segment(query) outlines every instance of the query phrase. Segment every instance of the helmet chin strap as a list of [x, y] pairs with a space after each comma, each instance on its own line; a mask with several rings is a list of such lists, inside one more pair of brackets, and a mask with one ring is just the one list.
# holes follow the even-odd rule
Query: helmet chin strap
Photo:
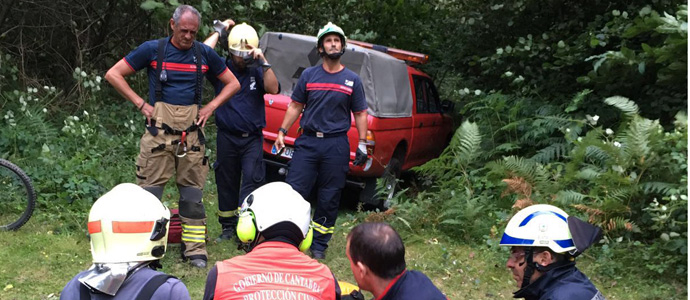
[[533, 262], [533, 248], [529, 247], [528, 247], [526, 248], [525, 249], [525, 262], [527, 265], [524, 272], [523, 277], [521, 288], [524, 288], [530, 284], [531, 277], [532, 277], [535, 269], [535, 265], [539, 266]]
[[521, 288], [524, 288], [530, 284], [531, 277], [533, 276], [535, 270], [536, 270], [543, 274], [553, 269], [570, 263], [574, 259], [568, 259], [561, 261], [553, 262], [546, 266], [543, 266], [538, 263], [533, 261], [533, 255], [534, 253], [533, 248], [527, 247], [529, 248], [525, 248], [525, 262], [527, 265], [524, 272]]
[[321, 57], [325, 57], [326, 56], [331, 59], [336, 60], [334, 59], [339, 59], [345, 52], [345, 47], [342, 47], [341, 51], [337, 53], [327, 53], [323, 47], [322, 45], [322, 49], [325, 51], [320, 51], [319, 54]]

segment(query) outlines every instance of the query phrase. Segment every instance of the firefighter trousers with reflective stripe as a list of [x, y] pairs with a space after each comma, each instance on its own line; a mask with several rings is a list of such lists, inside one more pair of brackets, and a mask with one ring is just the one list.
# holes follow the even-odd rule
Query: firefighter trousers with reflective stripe
[[346, 175], [349, 169], [350, 152], [348, 139], [346, 135], [326, 138], [321, 138], [302, 135], [295, 141], [295, 151], [290, 166], [286, 181], [290, 185], [306, 199], [308, 199], [313, 188], [316, 183], [317, 203], [313, 218], [314, 232], [314, 237], [311, 250], [325, 251], [334, 231], [340, 201], [341, 191], [345, 185]]
[[[199, 142], [199, 133], [201, 129], [181, 135], [167, 134], [160, 126], [158, 132], [154, 137], [150, 131], [146, 130], [140, 141], [140, 151], [136, 165], [137, 184], [143, 187], [160, 188], [162, 196], [162, 189], [174, 174], [178, 188], [180, 192], [180, 213], [183, 226], [187, 225], [196, 226], [205, 226], [205, 212], [202, 200], [202, 192], [210, 166], [208, 160], [205, 156], [205, 146]], [[191, 126], [197, 117], [198, 109], [196, 105], [185, 106], [173, 105], [162, 102], [157, 102], [154, 107], [153, 117], [156, 121], [156, 127], [165, 124], [176, 130], [183, 131]], [[201, 240], [189, 235], [185, 244], [185, 257], [206, 255], [205, 239]], [[183, 241], [185, 235], [183, 230]]]
[[238, 220], [236, 212], [246, 197], [253, 191], [264, 183], [265, 171], [262, 148], [263, 140], [263, 135], [251, 135], [244, 137], [236, 135], [219, 128], [217, 136], [217, 160], [214, 166], [218, 195], [219, 221], [224, 230], [229, 229], [234, 230]]

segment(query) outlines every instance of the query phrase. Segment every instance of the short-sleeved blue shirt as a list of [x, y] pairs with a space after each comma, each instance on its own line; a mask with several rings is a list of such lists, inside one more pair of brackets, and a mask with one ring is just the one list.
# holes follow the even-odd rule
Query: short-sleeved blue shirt
[[351, 126], [351, 112], [359, 112], [367, 110], [367, 105], [362, 82], [357, 74], [346, 68], [334, 73], [328, 73], [321, 64], [305, 69], [301, 75], [291, 97], [293, 101], [305, 104], [304, 111], [299, 125], [306, 130], [321, 132], [329, 134], [347, 132]]
[[[250, 68], [240, 71], [234, 67], [230, 58], [227, 58], [226, 64], [240, 83], [241, 88], [231, 99], [220, 107], [215, 112], [215, 121], [219, 129], [235, 132], [250, 133], [256, 133], [266, 126], [264, 102], [263, 97], [265, 93], [262, 67]], [[214, 85], [216, 94], [220, 93], [224, 85], [221, 81], [214, 77], [208, 76], [209, 81]]]
[[[167, 73], [167, 81], [162, 83], [162, 101], [174, 105], [190, 105], [195, 104], [196, 74], [195, 51], [193, 47], [187, 50], [180, 50], [173, 45], [168, 37], [166, 46], [164, 48], [165, 54], [163, 62], [163, 68]], [[150, 40], [142, 44], [131, 52], [124, 58], [129, 67], [136, 72], [146, 67], [149, 81], [149, 103], [154, 104], [155, 100], [155, 87], [157, 78], [156, 69], [158, 54], [158, 40]], [[202, 72], [212, 74], [217, 77], [223, 74], [227, 69], [223, 61], [213, 49], [199, 42], [195, 42], [195, 46], [201, 46], [202, 62]]]

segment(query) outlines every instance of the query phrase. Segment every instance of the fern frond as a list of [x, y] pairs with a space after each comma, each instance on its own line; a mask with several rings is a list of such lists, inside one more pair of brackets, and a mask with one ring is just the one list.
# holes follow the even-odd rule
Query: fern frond
[[605, 150], [598, 146], [592, 145], [590, 145], [586, 147], [585, 152], [585, 158], [590, 160], [601, 165], [603, 165], [610, 157], [609, 155]]
[[632, 101], [625, 97], [619, 96], [614, 96], [606, 99], [603, 101], [607, 104], [615, 107], [619, 109], [627, 116], [632, 118], [639, 113], [639, 109], [637, 105]]
[[589, 218], [588, 222], [594, 224], [598, 224], [597, 220], [601, 218], [601, 216], [605, 215], [604, 211], [600, 209], [592, 207], [582, 204], [577, 204], [572, 206], [574, 207], [574, 208], [585, 213], [589, 216]]
[[501, 198], [508, 194], [513, 193], [520, 195], [526, 198], [530, 198], [532, 194], [532, 185], [523, 178], [519, 177], [515, 177], [511, 178], [501, 180], [508, 185], [501, 195]]
[[640, 158], [649, 157], [651, 149], [650, 144], [650, 136], [660, 128], [658, 121], [654, 121], [638, 117], [636, 117], [630, 122], [626, 132], [622, 135], [623, 143], [623, 148], [627, 155], [632, 158]]
[[646, 194], [651, 194], [655, 193], [665, 195], [670, 195], [674, 189], [675, 191], [680, 187], [676, 184], [674, 184], [663, 182], [645, 182], [641, 184], [641, 190]]
[[545, 164], [559, 159], [565, 156], [570, 150], [570, 145], [563, 143], [556, 143], [549, 146], [538, 151], [535, 155], [530, 158], [537, 162]]
[[629, 220], [625, 218], [621, 217], [614, 217], [604, 222], [605, 225], [605, 229], [610, 232], [610, 231], [623, 230], [628, 231], [632, 231], [634, 226], [632, 222]]
[[586, 167], [580, 170], [579, 170], [576, 176], [577, 178], [585, 180], [593, 180], [601, 176], [601, 171], [597, 170], [592, 167]]
[[557, 195], [555, 200], [559, 202], [564, 204], [569, 203], [581, 203], [584, 199], [588, 198], [588, 196], [584, 194], [571, 190], [561, 190], [563, 191], [559, 191]]

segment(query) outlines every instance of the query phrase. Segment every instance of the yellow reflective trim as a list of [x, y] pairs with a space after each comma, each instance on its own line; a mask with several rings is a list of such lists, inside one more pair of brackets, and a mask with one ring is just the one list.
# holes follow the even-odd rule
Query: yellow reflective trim
[[188, 238], [184, 237], [183, 236], [182, 241], [189, 242], [194, 242], [205, 243], [205, 239], [203, 238]]
[[314, 227], [314, 231], [315, 230], [323, 234], [327, 234], [328, 233], [327, 230], [323, 230], [317, 227]]
[[184, 230], [186, 228], [191, 229], [204, 229], [205, 231], [206, 226], [202, 225], [188, 225], [184, 224], [182, 226]]
[[218, 216], [223, 217], [231, 217], [236, 216], [236, 211], [220, 211], [220, 209], [217, 213]]
[[205, 230], [195, 229], [196, 230], [191, 230], [185, 229], [184, 231], [183, 229], [183, 234], [186, 233], [195, 234], [193, 233], [200, 234], [204, 234], [206, 233]]

